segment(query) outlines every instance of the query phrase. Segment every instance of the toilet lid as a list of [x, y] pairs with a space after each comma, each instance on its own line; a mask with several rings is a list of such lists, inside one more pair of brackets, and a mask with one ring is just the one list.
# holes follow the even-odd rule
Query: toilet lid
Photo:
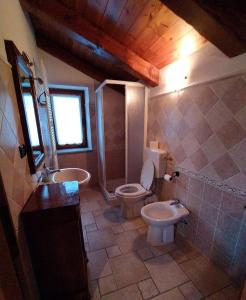
[[152, 161], [152, 160], [149, 159], [145, 161], [142, 169], [140, 181], [141, 185], [147, 190], [149, 190], [152, 184], [154, 176], [154, 165]]

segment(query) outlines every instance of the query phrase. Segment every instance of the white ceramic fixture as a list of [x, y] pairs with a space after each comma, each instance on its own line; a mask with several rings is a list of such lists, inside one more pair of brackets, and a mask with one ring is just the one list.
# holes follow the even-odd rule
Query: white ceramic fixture
[[78, 181], [80, 188], [83, 187], [83, 188], [87, 186], [90, 180], [91, 176], [91, 174], [87, 171], [83, 169], [75, 168], [67, 168], [63, 169], [60, 169], [60, 171], [53, 174], [52, 176], [52, 180], [55, 184], [56, 183], [67, 181]]
[[141, 209], [141, 214], [143, 219], [148, 225], [147, 242], [154, 246], [162, 245], [167, 244], [173, 242], [174, 238], [174, 224], [178, 222], [181, 219], [189, 215], [189, 211], [180, 203], [172, 205], [171, 204], [177, 200], [168, 200], [170, 201], [157, 202], [149, 204], [145, 206]]
[[152, 160], [146, 160], [143, 166], [141, 174], [140, 183], [135, 183], [127, 184], [117, 187], [115, 191], [115, 195], [121, 204], [121, 212], [123, 217], [128, 219], [140, 216], [141, 209], [144, 204], [144, 199], [151, 193], [150, 189], [153, 181], [154, 175], [154, 166]]

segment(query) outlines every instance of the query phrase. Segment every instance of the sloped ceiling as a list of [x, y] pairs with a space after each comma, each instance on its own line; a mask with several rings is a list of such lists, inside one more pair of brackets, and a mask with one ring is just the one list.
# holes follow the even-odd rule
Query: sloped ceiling
[[[107, 78], [135, 81], [139, 80], [150, 86], [156, 86], [159, 82], [159, 69], [177, 60], [198, 50], [208, 39], [229, 56], [233, 56], [245, 52], [245, 19], [241, 20], [236, 10], [233, 14], [238, 16], [235, 22], [227, 18], [229, 12], [214, 5], [217, 1], [165, 0], [161, 1], [157, 0], [57, 0], [50, 1], [34, 0], [21, 0], [22, 7], [29, 13], [35, 30], [38, 46], [95, 79], [101, 81]], [[232, 30], [237, 21], [239, 28]]]

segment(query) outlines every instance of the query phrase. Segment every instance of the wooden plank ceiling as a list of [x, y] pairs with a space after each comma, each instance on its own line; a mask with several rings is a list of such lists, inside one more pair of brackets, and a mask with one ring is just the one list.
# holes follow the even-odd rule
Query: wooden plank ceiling
[[[101, 82], [105, 78], [127, 80], [139, 80], [151, 86], [156, 86], [159, 82], [159, 69], [177, 60], [198, 50], [207, 40], [202, 36], [211, 37], [204, 29], [197, 31], [190, 25], [186, 21], [196, 27], [197, 22], [193, 22], [192, 16], [180, 9], [182, 0], [178, 1], [140, 0], [51, 0], [21, 0], [22, 7], [29, 12], [35, 29], [38, 46]], [[243, 51], [238, 43], [235, 53], [229, 53], [236, 55]], [[225, 44], [218, 43], [221, 49]], [[216, 45], [215, 37], [211, 36], [214, 41]], [[196, 2], [186, 0], [183, 2]]]

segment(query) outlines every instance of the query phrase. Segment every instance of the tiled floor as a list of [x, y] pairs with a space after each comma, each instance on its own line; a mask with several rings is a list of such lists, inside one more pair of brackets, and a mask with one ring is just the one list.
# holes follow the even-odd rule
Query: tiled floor
[[140, 217], [131, 221], [121, 218], [119, 208], [110, 207], [104, 200], [100, 192], [96, 190], [88, 190], [83, 193], [81, 201], [81, 213], [85, 244], [89, 261], [88, 268], [91, 295], [93, 300], [135, 300], [142, 299], [165, 300], [197, 300], [201, 299], [220, 300], [234, 300], [239, 299], [239, 289], [235, 287], [226, 274], [213, 265], [195, 249], [180, 239], [169, 245], [161, 247], [152, 247], [146, 243], [146, 226]]

